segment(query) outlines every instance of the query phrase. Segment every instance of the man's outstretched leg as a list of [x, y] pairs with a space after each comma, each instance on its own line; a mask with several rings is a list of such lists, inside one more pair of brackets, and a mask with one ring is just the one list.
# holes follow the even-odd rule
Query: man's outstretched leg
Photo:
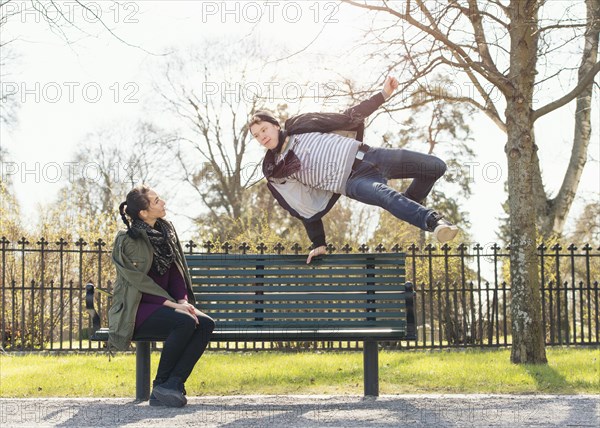
[[[457, 227], [444, 219], [436, 212], [423, 206], [411, 198], [409, 198], [387, 185], [387, 181], [382, 172], [372, 161], [370, 150], [360, 165], [353, 173], [349, 179], [346, 188], [346, 195], [351, 198], [370, 205], [378, 206], [385, 209], [398, 218], [426, 231], [432, 232], [437, 240], [442, 243], [449, 241], [457, 235], [458, 231]], [[426, 183], [430, 190], [436, 179], [429, 179], [430, 183]]]

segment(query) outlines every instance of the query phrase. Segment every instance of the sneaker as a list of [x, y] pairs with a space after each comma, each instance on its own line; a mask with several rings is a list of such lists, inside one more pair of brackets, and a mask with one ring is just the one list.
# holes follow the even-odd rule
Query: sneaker
[[[155, 396], [154, 389], [158, 384], [155, 384], [149, 398], [149, 405], [154, 407], [155, 406], [164, 406], [164, 404]], [[187, 402], [187, 398], [185, 397], [187, 394], [186, 390], [184, 385], [182, 385], [182, 393], [186, 399], [186, 404]]]
[[183, 393], [184, 390], [182, 382], [177, 378], [171, 377], [163, 384], [156, 386], [153, 390], [153, 394], [158, 401], [169, 407], [184, 407], [187, 403], [187, 399]]
[[149, 405], [152, 406], [164, 406], [156, 397], [154, 393], [154, 388], [155, 388], [159, 385], [165, 382], [163, 379], [155, 379], [152, 384], [152, 390], [149, 399]]
[[156, 397], [153, 390], [149, 398], [149, 405], [152, 406], [164, 406], [164, 404], [159, 400]]
[[441, 243], [445, 243], [455, 238], [459, 230], [457, 226], [451, 223], [444, 219], [439, 219], [433, 231], [434, 237]]
[[458, 227], [443, 218], [443, 216], [434, 211], [432, 212], [427, 221], [427, 225], [429, 230], [440, 243], [444, 243], [449, 241], [455, 238], [458, 233]]

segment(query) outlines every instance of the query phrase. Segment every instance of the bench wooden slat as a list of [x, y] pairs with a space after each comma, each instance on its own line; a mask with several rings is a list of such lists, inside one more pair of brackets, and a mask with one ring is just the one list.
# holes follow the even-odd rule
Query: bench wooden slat
[[[353, 303], [328, 302], [324, 303], [312, 303], [308, 304], [295, 302], [293, 308], [296, 309], [310, 309], [308, 308], [320, 309], [396, 309], [405, 307], [404, 303], [371, 303], [367, 302]], [[240, 305], [236, 303], [216, 303], [203, 301], [201, 305], [197, 305], [204, 311], [211, 310], [240, 310]], [[252, 303], [244, 303], [244, 308], [249, 311], [259, 309], [269, 310], [278, 309], [283, 309], [288, 310], [291, 305], [285, 304], [266, 302], [258, 304]]]
[[234, 331], [220, 331], [211, 335], [211, 341], [222, 342], [243, 342], [245, 337], [253, 337], [257, 340], [272, 341], [319, 341], [323, 340], [332, 341], [361, 340], [369, 339], [378, 340], [399, 340], [403, 338], [405, 334], [405, 330], [392, 328], [386, 329], [379, 329], [373, 328], [341, 330], [335, 329], [298, 330], [287, 329], [279, 330], [271, 328], [266, 330], [247, 330], [244, 334]]
[[214, 332], [236, 331], [241, 335], [250, 335], [249, 332], [258, 329], [262, 329], [267, 333], [275, 328], [290, 330], [294, 330], [300, 328], [311, 331], [316, 330], [327, 329], [339, 332], [349, 330], [375, 328], [394, 328], [399, 333], [405, 334], [406, 323], [400, 320], [392, 320], [385, 322], [372, 321], [350, 322], [344, 322], [334, 323], [324, 320], [320, 322], [296, 320], [292, 321], [270, 321], [249, 321], [236, 324], [232, 322], [225, 328], [217, 328]]
[[309, 294], [283, 293], [278, 294], [274, 293], [261, 295], [236, 293], [202, 293], [195, 296], [197, 302], [208, 301], [253, 301], [257, 300], [268, 301], [288, 301], [297, 300], [304, 301], [309, 300], [313, 301], [322, 300], [337, 300], [354, 301], [379, 300], [395, 300], [404, 299], [405, 293], [391, 292], [393, 293], [364, 294], [352, 293], [313, 293]]
[[192, 277], [193, 284], [212, 284], [216, 285], [221, 284], [254, 284], [258, 283], [263, 284], [282, 284], [293, 286], [293, 284], [309, 284], [322, 285], [322, 287], [332, 286], [338, 284], [353, 284], [357, 286], [363, 286], [369, 284], [387, 284], [391, 287], [400, 280], [403, 282], [403, 277], [387, 278], [389, 277], [366, 277], [362, 278], [352, 277], [330, 277], [288, 278], [284, 280], [281, 278], [255, 277], [244, 277], [206, 278]]
[[376, 317], [377, 319], [388, 318], [400, 318], [405, 317], [405, 312], [368, 312], [364, 311], [351, 312], [347, 311], [341, 312], [291, 312], [289, 311], [281, 312], [210, 312], [205, 312], [214, 319], [234, 319], [241, 318], [246, 319], [254, 317], [259, 317], [265, 319], [277, 319], [281, 318], [300, 319], [329, 319], [333, 320], [346, 319], [353, 319], [362, 320], [368, 317]]
[[[211, 335], [211, 341], [218, 342], [251, 342], [256, 340], [273, 341], [310, 341], [331, 340], [335, 341], [356, 340], [363, 340], [367, 338], [378, 340], [399, 340], [407, 334], [405, 328], [377, 328], [371, 327], [363, 329], [358, 328], [348, 329], [328, 329], [324, 328], [314, 329], [291, 329], [287, 328], [279, 330], [272, 327], [265, 329], [246, 329], [242, 331], [233, 329], [217, 330]], [[101, 328], [91, 340], [104, 341], [108, 340], [108, 330], [102, 331]]]
[[346, 292], [364, 292], [371, 291], [378, 292], [405, 291], [404, 284], [389, 284], [377, 285], [361, 284], [345, 286], [317, 285], [310, 286], [300, 285], [280, 285], [274, 284], [274, 286], [266, 285], [253, 285], [242, 286], [238, 285], [214, 286], [193, 286], [194, 294], [211, 293], [217, 292], [222, 293], [255, 292], [278, 292], [282, 293], [289, 292], [321, 292], [325, 291]]
[[346, 276], [313, 276], [299, 277], [295, 276], [286, 278], [255, 275], [250, 276], [239, 277], [206, 277], [192, 276], [192, 282], [199, 285], [208, 284], [253, 284], [257, 283], [270, 284], [292, 285], [297, 284], [312, 284], [325, 286], [339, 284], [353, 284], [357, 285], [374, 284], [388, 284], [391, 286], [400, 282], [404, 282], [404, 276], [395, 276], [391, 277], [379, 276], [366, 277]]
[[328, 267], [341, 266], [348, 269], [352, 266], [358, 267], [370, 265], [382, 266], [389, 265], [396, 267], [406, 265], [403, 257], [399, 254], [386, 255], [384, 254], [357, 255], [353, 254], [345, 255], [330, 255], [324, 258], [314, 258], [310, 265], [306, 264], [306, 255], [266, 255], [262, 256], [250, 255], [233, 255], [211, 254], [209, 255], [187, 255], [186, 260], [190, 268], [201, 267], [205, 267], [214, 268], [223, 267], [227, 268], [231, 267], [236, 268], [258, 266], [279, 266], [285, 268], [295, 267], [314, 270], [320, 268], [324, 265]]
[[279, 268], [273, 269], [256, 269], [254, 266], [246, 269], [218, 269], [206, 267], [202, 268], [194, 267], [190, 267], [190, 272], [191, 276], [204, 277], [216, 277], [220, 276], [231, 277], [251, 277], [254, 275], [261, 275], [278, 277], [297, 276], [295, 275], [308, 276], [318, 276], [322, 277], [328, 275], [342, 276], [347, 275], [353, 275], [358, 277], [370, 275], [403, 277], [405, 274], [405, 268], [392, 268], [368, 269], [363, 266], [352, 269], [333, 269], [329, 270], [321, 269], [283, 269]]
[[[298, 332], [303, 332], [307, 334], [331, 335], [336, 340], [338, 335], [360, 334], [365, 335], [374, 332], [384, 333], [388, 335], [397, 334], [399, 338], [406, 334], [405, 323], [400, 322], [386, 327], [365, 323], [363, 328], [354, 324], [350, 324], [344, 327], [328, 328], [323, 324], [317, 325], [306, 323], [294, 323], [293, 325], [297, 327], [303, 325], [304, 329], [290, 328], [290, 324], [282, 323], [262, 323], [256, 322], [255, 324], [241, 325], [237, 327], [232, 327], [221, 329], [216, 329], [211, 336], [211, 340], [217, 340], [221, 338], [235, 336], [239, 338], [244, 335], [248, 342], [254, 341], [253, 334], [260, 334], [262, 338], [285, 332], [292, 335]], [[93, 341], [108, 341], [108, 328], [100, 328], [90, 339]], [[280, 327], [279, 330], [273, 327]]]
[[250, 307], [242, 309], [238, 307], [232, 308], [223, 308], [219, 309], [211, 305], [202, 305], [203, 311], [213, 317], [217, 316], [221, 313], [226, 314], [233, 314], [237, 313], [248, 314], [259, 314], [296, 313], [316, 314], [326, 312], [334, 314], [338, 314], [338, 318], [351, 317], [360, 312], [359, 310], [365, 311], [371, 314], [380, 313], [390, 313], [395, 310], [405, 316], [405, 305], [390, 306], [386, 308], [376, 307], [369, 307], [357, 305], [353, 310], [346, 308], [320, 307], [316, 308], [312, 306], [301, 307], [294, 303], [290, 304], [285, 304], [274, 310], [270, 305], [254, 305]]

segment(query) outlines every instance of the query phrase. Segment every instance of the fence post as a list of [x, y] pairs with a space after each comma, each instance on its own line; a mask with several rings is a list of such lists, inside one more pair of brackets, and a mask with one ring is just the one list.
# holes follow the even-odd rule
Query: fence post
[[6, 320], [6, 290], [7, 286], [6, 275], [6, 247], [11, 242], [7, 240], [3, 235], [0, 240], [1, 250], [1, 264], [2, 268], [1, 285], [1, 301], [0, 340], [0, 346], [3, 350], [6, 346], [7, 335]]
[[[563, 344], [562, 333], [562, 311], [561, 292], [560, 287], [562, 283], [561, 279], [560, 264], [560, 251], [562, 248], [559, 244], [555, 244], [551, 249], [555, 252], [554, 256], [555, 260], [556, 286], [557, 309], [558, 333], [558, 340], [559, 344]], [[568, 319], [567, 296], [567, 292], [565, 288], [565, 318]], [[569, 343], [568, 334], [568, 330], [564, 333], [567, 335], [566, 341], [567, 345]]]
[[24, 341], [26, 336], [25, 331], [25, 281], [26, 283], [25, 274], [25, 246], [31, 243], [24, 237], [17, 243], [21, 245], [21, 256], [22, 260], [21, 267], [21, 278], [22, 276], [21, 285], [21, 346], [21, 350], [25, 350], [24, 345], [25, 345]]
[[[40, 245], [41, 271], [41, 275], [39, 284], [40, 304], [39, 326], [40, 330], [40, 345], [43, 350], [44, 342], [44, 325], [45, 307], [44, 303], [45, 285], [45, 270], [46, 266], [45, 259], [45, 248], [50, 243], [42, 237], [38, 243]], [[32, 300], [35, 294], [33, 289], [32, 292]], [[32, 346], [33, 348], [33, 341]]]
[[[591, 289], [590, 266], [590, 255], [589, 253], [592, 248], [589, 244], [584, 244], [586, 245], [582, 248], [585, 253], [585, 263], [586, 281], [587, 299], [586, 297], [587, 302], [588, 324], [588, 343], [593, 343], [591, 342], [592, 336], [592, 327], [591, 322], [592, 318], [591, 305]], [[583, 330], [583, 323], [582, 325], [582, 332]]]
[[541, 294], [542, 316], [542, 323], [544, 335], [544, 340], [546, 344], [547, 329], [546, 322], [546, 298], [545, 293], [546, 288], [545, 285], [545, 265], [544, 267], [545, 259], [545, 250], [548, 248], [542, 243], [538, 248], [540, 260], [540, 280]]
[[[101, 288], [103, 287], [102, 274], [102, 261], [103, 247], [107, 244], [100, 238], [93, 244], [97, 249], [97, 286]], [[83, 320], [81, 317], [83, 310], [80, 309], [80, 325], [79, 327], [80, 333], [79, 335], [81, 344], [81, 331], [83, 331]], [[102, 301], [100, 298], [98, 301], [98, 312], [102, 314]], [[88, 349], [92, 349], [92, 342], [88, 337]], [[85, 294], [84, 282], [80, 282], [80, 287]], [[81, 302], [86, 300], [84, 299], [80, 299], [80, 307], [81, 309]]]
[[[56, 243], [59, 247], [59, 279], [60, 283], [59, 290], [60, 299], [63, 300], [64, 285], [65, 281], [64, 272], [64, 248], [68, 246], [68, 242], [61, 237], [60, 240]], [[59, 332], [60, 330], [59, 338], [60, 344], [59, 349], [63, 350], [63, 329], [64, 325], [63, 321], [64, 313], [64, 305], [61, 300], [61, 302], [59, 305], [59, 320]], [[53, 344], [53, 337], [51, 333], [51, 344]], [[51, 308], [52, 315], [54, 311]], [[51, 349], [54, 347], [51, 345]]]

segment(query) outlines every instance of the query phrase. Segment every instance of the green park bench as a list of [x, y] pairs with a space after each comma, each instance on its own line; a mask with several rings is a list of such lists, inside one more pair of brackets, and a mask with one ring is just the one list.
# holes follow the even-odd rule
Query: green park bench
[[[186, 255], [192, 279], [197, 307], [214, 319], [217, 324], [210, 341], [226, 342], [363, 341], [364, 393], [367, 397], [379, 395], [378, 341], [415, 340], [414, 294], [412, 284], [405, 282], [404, 255], [399, 253], [356, 254], [329, 254], [316, 258], [307, 266], [305, 255], [245, 254], [200, 254]], [[136, 400], [147, 400], [150, 392], [150, 342], [136, 342]], [[92, 319], [90, 338], [95, 341], [107, 341], [109, 329], [100, 327], [100, 318], [94, 308], [94, 285], [88, 283], [86, 294], [86, 308]]]

